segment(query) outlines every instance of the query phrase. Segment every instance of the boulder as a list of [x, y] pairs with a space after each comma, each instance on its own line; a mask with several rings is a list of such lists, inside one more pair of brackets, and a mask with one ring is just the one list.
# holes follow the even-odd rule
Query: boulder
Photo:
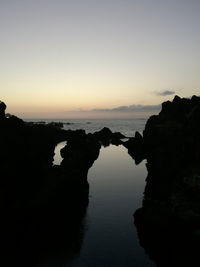
[[[161, 112], [157, 116], [153, 116], [148, 120], [143, 133], [143, 139], [140, 135], [136, 138], [142, 141], [143, 148], [147, 162], [147, 166], [148, 174], [144, 194], [143, 206], [139, 211], [135, 213], [135, 221], [139, 231], [142, 230], [145, 235], [149, 235], [149, 232], [159, 232], [178, 233], [180, 234], [184, 231], [190, 239], [194, 233], [199, 231], [200, 225], [200, 185], [199, 187], [200, 168], [200, 97], [194, 96], [190, 99], [181, 98], [176, 95], [173, 101], [163, 103]], [[131, 142], [133, 147], [133, 151], [138, 150], [135, 148], [136, 140], [135, 137]]]

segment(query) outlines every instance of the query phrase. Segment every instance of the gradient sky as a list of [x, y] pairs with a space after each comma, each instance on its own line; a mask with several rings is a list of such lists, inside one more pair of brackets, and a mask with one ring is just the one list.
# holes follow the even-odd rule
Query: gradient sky
[[[0, 100], [4, 101], [8, 107], [7, 111], [23, 117], [57, 117], [90, 116], [94, 116], [103, 109], [112, 109], [119, 106], [142, 105], [155, 105], [174, 97], [174, 93], [184, 97], [188, 97], [194, 94], [200, 95], [200, 0], [76, 0], [0, 0]], [[99, 110], [94, 112], [93, 108]]]

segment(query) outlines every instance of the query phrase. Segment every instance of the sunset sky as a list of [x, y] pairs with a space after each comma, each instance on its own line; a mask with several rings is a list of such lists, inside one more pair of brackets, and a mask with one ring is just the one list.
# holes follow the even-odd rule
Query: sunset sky
[[188, 97], [194, 94], [200, 95], [200, 0], [194, 0], [55, 0], [0, 0], [0, 99], [8, 105], [7, 111], [22, 117], [93, 117], [114, 115], [119, 116], [137, 112], [142, 107], [152, 109], [151, 105], [156, 105], [164, 101], [173, 99], [175, 94], [184, 97]]

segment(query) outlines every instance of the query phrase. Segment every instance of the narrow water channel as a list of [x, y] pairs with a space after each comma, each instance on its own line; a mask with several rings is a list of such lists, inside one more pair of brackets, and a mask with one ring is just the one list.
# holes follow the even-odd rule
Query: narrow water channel
[[70, 266], [77, 267], [81, 266], [88, 267], [108, 267], [106, 266], [122, 267], [137, 266], [135, 267], [156, 266], [149, 259], [140, 245], [137, 236], [137, 232], [134, 223], [133, 214], [136, 209], [141, 207], [146, 175], [145, 161], [137, 166], [128, 154], [126, 149], [121, 146], [110, 146], [101, 149], [100, 156], [89, 171], [88, 178], [90, 186], [90, 199], [86, 218], [86, 222], [84, 238], [79, 256], [65, 266]]

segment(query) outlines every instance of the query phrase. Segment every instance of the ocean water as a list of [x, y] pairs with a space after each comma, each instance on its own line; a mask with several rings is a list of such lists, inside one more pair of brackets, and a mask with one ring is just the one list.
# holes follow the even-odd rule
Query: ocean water
[[26, 121], [30, 121], [37, 122], [39, 121], [48, 123], [53, 121], [58, 122], [63, 122], [64, 124], [64, 129], [68, 130], [69, 129], [74, 130], [83, 129], [88, 133], [93, 133], [100, 130], [104, 127], [107, 127], [111, 129], [111, 131], [116, 132], [120, 132], [125, 135], [125, 136], [130, 137], [134, 136], [136, 130], [137, 131], [142, 132], [144, 129], [147, 119], [147, 118], [122, 119], [65, 119], [59, 118], [57, 119], [26, 119]]

